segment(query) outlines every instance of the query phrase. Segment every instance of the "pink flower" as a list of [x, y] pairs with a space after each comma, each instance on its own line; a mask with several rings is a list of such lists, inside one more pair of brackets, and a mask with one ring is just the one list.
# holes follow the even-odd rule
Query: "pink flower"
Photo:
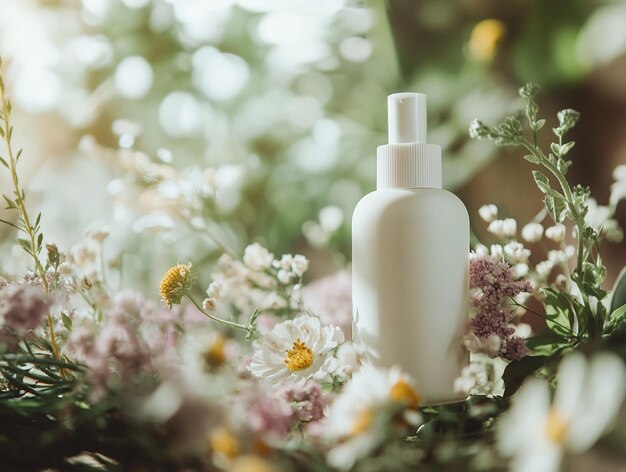
[[352, 333], [352, 301], [351, 286], [352, 282], [350, 272], [343, 270], [334, 274], [321, 278], [306, 286], [302, 291], [304, 305], [313, 313], [321, 319], [323, 325], [327, 325], [331, 324], [340, 328], [343, 332], [346, 339], [350, 340]]
[[0, 291], [0, 328], [2, 331], [2, 337], [5, 343], [12, 345], [16, 343], [22, 338], [31, 330], [37, 328], [41, 323], [42, 318], [47, 314], [52, 303], [51, 298], [45, 293], [41, 287], [22, 285], [10, 285], [6, 284]]
[[529, 350], [526, 344], [524, 339], [519, 337], [513, 337], [507, 340], [502, 350], [504, 357], [512, 361], [518, 360], [524, 357], [528, 354]]
[[473, 301], [475, 306], [481, 309], [494, 309], [500, 307], [510, 299], [522, 292], [529, 292], [533, 289], [529, 282], [517, 279], [511, 266], [504, 261], [497, 261], [491, 256], [474, 257], [470, 262], [470, 288], [481, 289], [481, 293]]
[[309, 381], [288, 386], [282, 389], [280, 395], [290, 403], [298, 420], [306, 422], [318, 421], [323, 418], [324, 408], [326, 403], [319, 385], [313, 381]]
[[271, 392], [260, 389], [256, 389], [251, 392], [244, 393], [241, 397], [241, 401], [244, 407], [243, 412], [245, 418], [242, 418], [249, 428], [255, 433], [261, 435], [264, 439], [277, 440], [285, 436], [291, 429], [297, 418], [293, 409], [287, 400], [280, 395], [276, 395]]

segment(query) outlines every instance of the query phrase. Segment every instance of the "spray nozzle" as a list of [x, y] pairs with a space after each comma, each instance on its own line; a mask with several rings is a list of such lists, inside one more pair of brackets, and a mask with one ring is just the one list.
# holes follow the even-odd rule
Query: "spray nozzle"
[[427, 116], [426, 113], [426, 96], [421, 93], [397, 93], [388, 96], [388, 144], [411, 143], [426, 143]]

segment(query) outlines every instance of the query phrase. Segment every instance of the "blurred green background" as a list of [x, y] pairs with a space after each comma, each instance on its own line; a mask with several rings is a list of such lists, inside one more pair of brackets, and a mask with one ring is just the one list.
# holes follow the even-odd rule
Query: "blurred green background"
[[[177, 261], [194, 260], [203, 271], [224, 251], [240, 252], [247, 243], [257, 240], [277, 253], [300, 252], [312, 258], [311, 279], [334, 271], [350, 262], [350, 216], [357, 201], [375, 187], [375, 147], [386, 142], [386, 94], [401, 91], [421, 91], [429, 96], [429, 141], [443, 146], [445, 186], [458, 194], [468, 206], [478, 237], [489, 239], [475, 212], [483, 203], [497, 203], [504, 215], [518, 218], [521, 226], [538, 212], [542, 204], [527, 164], [519, 154], [468, 139], [467, 126], [475, 116], [491, 124], [515, 108], [517, 87], [530, 80], [542, 87], [540, 103], [552, 126], [556, 111], [569, 106], [583, 113], [575, 134], [571, 180], [589, 186], [601, 205], [607, 203], [613, 168], [626, 160], [626, 3], [614, 1], [566, 0], [355, 1], [341, 0], [0, 0], [0, 51], [7, 65], [7, 83], [15, 105], [16, 142], [24, 147], [23, 176], [31, 191], [30, 205], [43, 208], [43, 227], [47, 240], [66, 250], [81, 240], [84, 228], [95, 222], [111, 227], [113, 235], [106, 248], [109, 263], [125, 268], [120, 284], [153, 289], [164, 268]], [[8, 228], [0, 228], [0, 271], [15, 271], [22, 264]], [[610, 280], [626, 262], [624, 243], [606, 246]], [[0, 176], [1, 191], [8, 189], [8, 175]], [[624, 203], [616, 218], [626, 222]]]

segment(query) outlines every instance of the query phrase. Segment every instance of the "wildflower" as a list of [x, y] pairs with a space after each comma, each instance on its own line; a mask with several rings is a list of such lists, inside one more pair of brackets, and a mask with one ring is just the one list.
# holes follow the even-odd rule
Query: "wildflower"
[[291, 272], [281, 269], [280, 269], [277, 274], [277, 278], [282, 284], [287, 285], [291, 283], [293, 275]]
[[493, 257], [487, 256], [478, 258], [474, 258], [470, 263], [470, 287], [481, 289], [482, 293], [474, 299], [476, 305], [483, 307], [497, 307], [502, 305], [509, 297], [513, 297], [522, 292], [529, 292], [532, 288], [528, 282], [516, 280], [515, 275], [510, 265], [503, 261], [496, 261]]
[[522, 244], [516, 241], [512, 241], [504, 246], [503, 251], [506, 256], [510, 262], [517, 263], [527, 263], [530, 255], [530, 250], [526, 249]]
[[538, 223], [531, 222], [524, 226], [521, 233], [523, 239], [530, 243], [534, 243], [540, 241], [544, 233], [544, 229], [542, 225]]
[[324, 414], [325, 401], [319, 384], [311, 381], [307, 381], [288, 386], [282, 390], [281, 395], [285, 400], [289, 402], [298, 420], [306, 422], [316, 421], [321, 420]]
[[480, 207], [478, 211], [479, 215], [484, 222], [490, 223], [497, 219], [498, 212], [498, 208], [493, 204], [487, 204], [489, 205], [484, 205]]
[[364, 354], [353, 342], [347, 341], [339, 346], [336, 354], [338, 366], [334, 373], [344, 377], [350, 377], [362, 366]]
[[[350, 469], [356, 460], [365, 456], [385, 440], [386, 431], [376, 420], [377, 412], [389, 404], [403, 407], [406, 411], [413, 410], [419, 406], [420, 398], [410, 379], [399, 368], [381, 369], [365, 364], [346, 385], [340, 395], [329, 408], [324, 433], [329, 440], [342, 442], [328, 453], [328, 461], [334, 467], [345, 470]], [[413, 418], [416, 423], [420, 421], [419, 417]]]
[[488, 231], [496, 236], [501, 237], [514, 237], [516, 233], [517, 229], [517, 223], [515, 219], [511, 218], [508, 218], [503, 220], [494, 220], [490, 223], [488, 227]]
[[264, 441], [272, 443], [281, 439], [289, 432], [296, 421], [297, 417], [293, 409], [288, 400], [281, 395], [277, 395], [264, 389], [255, 389], [253, 390], [244, 392], [239, 398], [237, 402], [243, 407], [240, 412], [242, 415], [241, 421], [253, 432], [263, 437]]
[[556, 225], [549, 227], [545, 230], [545, 236], [549, 239], [556, 243], [560, 243], [564, 240], [566, 232], [566, 226], [561, 223], [556, 224]]
[[298, 277], [302, 277], [307, 270], [309, 265], [309, 261], [305, 256], [301, 255], [297, 255], [293, 257], [291, 268], [294, 274]]
[[500, 451], [505, 457], [512, 457], [512, 471], [557, 472], [565, 452], [580, 453], [590, 448], [604, 432], [623, 402], [626, 383], [626, 376], [622, 360], [615, 355], [606, 353], [597, 354], [588, 362], [581, 353], [573, 353], [564, 358], [558, 369], [558, 383], [554, 401], [550, 402], [550, 391], [547, 381], [534, 378], [527, 380], [514, 398], [510, 410], [502, 416], [497, 427], [497, 444]]
[[519, 360], [524, 357], [529, 353], [529, 350], [524, 339], [520, 337], [513, 336], [506, 341], [502, 349], [502, 355], [507, 359], [512, 361]]
[[0, 291], [0, 327], [9, 332], [14, 334], [17, 338], [21, 338], [30, 330], [39, 326], [43, 317], [47, 314], [53, 301], [46, 294], [41, 287], [37, 286], [18, 285], [14, 286], [8, 285]]
[[191, 263], [186, 264], [188, 265], [179, 264], [169, 269], [163, 277], [160, 284], [160, 295], [165, 304], [170, 308], [175, 304], [179, 304], [184, 294], [191, 288], [192, 284]]
[[265, 271], [271, 267], [274, 257], [269, 251], [258, 243], [254, 243], [254, 244], [247, 246], [244, 251], [243, 261], [246, 266], [250, 269], [257, 272]]
[[616, 167], [613, 172], [613, 177], [615, 181], [611, 186], [610, 203], [613, 207], [617, 206], [618, 202], [626, 198], [626, 165], [623, 164]]
[[334, 359], [330, 354], [340, 343], [344, 341], [344, 337], [340, 329], [333, 326], [323, 326], [318, 318], [307, 315], [302, 315], [292, 320], [287, 320], [278, 324], [262, 338], [253, 343], [254, 354], [249, 368], [253, 375], [271, 381], [305, 380], [312, 377], [319, 378], [326, 376], [333, 367]]
[[215, 299], [213, 298], [205, 298], [203, 301], [202, 306], [203, 310], [207, 311], [209, 312], [214, 310], [216, 305], [215, 303]]
[[482, 353], [487, 355], [491, 358], [498, 356], [502, 345], [502, 340], [500, 336], [496, 334], [490, 334], [484, 338], [478, 337], [475, 333], [471, 332], [464, 336], [463, 343], [470, 353]]

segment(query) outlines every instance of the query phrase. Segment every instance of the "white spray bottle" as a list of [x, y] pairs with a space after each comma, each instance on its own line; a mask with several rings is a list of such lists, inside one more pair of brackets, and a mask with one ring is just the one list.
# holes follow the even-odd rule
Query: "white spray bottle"
[[353, 317], [354, 340], [364, 350], [366, 359], [374, 365], [387, 367], [398, 365], [415, 378], [424, 405], [453, 402], [465, 398], [454, 391], [454, 381], [468, 363], [469, 357], [461, 342], [468, 315], [468, 276], [469, 220], [466, 208], [456, 196], [442, 188], [441, 147], [426, 142], [426, 95], [416, 93], [399, 93], [388, 96], [388, 124], [389, 144], [379, 146], [377, 150], [377, 190], [366, 195], [355, 208], [352, 225]]

